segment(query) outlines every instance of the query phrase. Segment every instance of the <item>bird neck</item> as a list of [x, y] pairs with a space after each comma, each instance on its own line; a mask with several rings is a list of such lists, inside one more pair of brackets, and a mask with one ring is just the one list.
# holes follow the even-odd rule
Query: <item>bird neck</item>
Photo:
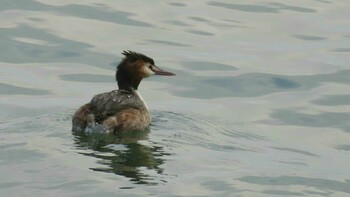
[[131, 74], [127, 72], [122, 72], [121, 70], [118, 70], [117, 74], [116, 72], [116, 79], [118, 84], [118, 88], [124, 90], [130, 91], [135, 90], [137, 90], [140, 83], [142, 79], [142, 77], [138, 75], [131, 75]]

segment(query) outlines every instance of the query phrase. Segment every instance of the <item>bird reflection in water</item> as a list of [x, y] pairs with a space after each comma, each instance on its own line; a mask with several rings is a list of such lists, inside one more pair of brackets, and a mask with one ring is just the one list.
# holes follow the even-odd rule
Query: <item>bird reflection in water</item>
[[80, 154], [87, 155], [98, 159], [97, 163], [104, 165], [106, 167], [98, 167], [90, 168], [91, 170], [100, 172], [113, 173], [123, 176], [130, 179], [130, 181], [136, 184], [155, 185], [166, 182], [165, 180], [161, 180], [163, 175], [163, 169], [159, 166], [164, 163], [164, 159], [162, 157], [169, 154], [164, 152], [163, 147], [154, 143], [151, 145], [144, 145], [139, 142], [142, 140], [147, 140], [148, 138], [149, 128], [148, 130], [135, 132], [116, 134], [114, 135], [102, 133], [73, 132], [75, 144]]

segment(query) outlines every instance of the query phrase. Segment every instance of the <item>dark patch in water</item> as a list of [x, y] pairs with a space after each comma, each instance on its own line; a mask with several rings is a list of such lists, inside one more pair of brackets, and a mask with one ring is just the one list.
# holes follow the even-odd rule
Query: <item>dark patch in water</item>
[[170, 80], [165, 80], [162, 78], [153, 78], [149, 79], [171, 84], [176, 84], [179, 89], [176, 89], [171, 92], [177, 96], [195, 98], [207, 99], [227, 97], [255, 97], [275, 93], [289, 91], [303, 91], [312, 89], [320, 86], [325, 83], [350, 84], [350, 70], [343, 70], [333, 73], [309, 75], [281, 75], [265, 73], [251, 73], [234, 76], [203, 76], [190, 72], [186, 72], [179, 70], [175, 70], [173, 71], [178, 75]]
[[342, 52], [347, 53], [345, 52], [350, 52], [350, 48], [335, 48], [337, 49], [333, 49], [333, 51], [338, 52]]
[[196, 62], [182, 62], [181, 64], [185, 65], [187, 69], [188, 68], [194, 70], [202, 71], [203, 70], [221, 71], [236, 70], [237, 70], [237, 68], [233, 66], [228, 65], [219, 63], [207, 62], [203, 62], [200, 61]]
[[30, 0], [18, 0], [14, 1], [8, 0], [2, 0], [0, 10], [11, 10], [13, 9], [38, 11], [53, 12], [59, 13], [65, 16], [76, 16], [76, 17], [89, 19], [98, 20], [105, 22], [107, 21], [113, 23], [130, 26], [145, 27], [152, 27], [153, 25], [145, 22], [132, 19], [128, 18], [131, 16], [134, 16], [135, 14], [128, 12], [116, 10], [108, 9], [104, 6], [90, 6], [84, 5], [72, 4], [61, 6], [54, 6]]
[[[25, 25], [20, 25], [13, 28], [0, 28], [0, 34], [2, 47], [7, 49], [0, 52], [0, 58], [2, 62], [17, 63], [36, 63], [59, 62], [66, 62], [92, 65], [97, 67], [110, 68], [110, 62], [116, 61], [117, 57], [110, 55], [94, 52], [89, 49], [94, 46], [85, 43], [64, 39], [48, 32]], [[40, 40], [49, 44], [47, 45], [41, 45], [19, 42], [12, 38], [19, 37]]]
[[333, 128], [341, 129], [342, 130], [346, 132], [350, 132], [350, 126], [349, 122], [350, 118], [350, 113], [342, 112], [327, 112], [316, 114], [308, 114], [299, 112], [292, 110], [285, 110], [281, 109], [283, 110], [278, 110], [272, 113], [271, 116], [274, 119], [278, 120], [283, 124], [291, 125], [295, 125], [307, 127]]
[[76, 52], [68, 51], [59, 51], [55, 54], [59, 57], [69, 58], [81, 56], [82, 55]]
[[272, 147], [272, 148], [277, 150], [291, 152], [300, 154], [308, 156], [318, 156], [318, 155], [305, 151], [291, 148], [281, 147]]
[[185, 26], [190, 26], [190, 25], [181, 21], [175, 20], [169, 20], [165, 22], [169, 23], [167, 24], [172, 24], [173, 25], [187, 27]]
[[181, 3], [175, 2], [172, 2], [168, 4], [172, 6], [183, 7], [187, 5], [183, 3]]
[[294, 82], [294, 81], [278, 77], [273, 77], [272, 79], [274, 84], [275, 84], [280, 88], [284, 88], [288, 89], [291, 88], [295, 88], [299, 87], [298, 83]]
[[326, 95], [321, 97], [321, 98], [311, 101], [312, 103], [320, 105], [329, 106], [347, 105], [350, 105], [350, 94], [341, 94], [339, 95]]
[[175, 42], [170, 41], [158, 40], [148, 39], [144, 41], [146, 41], [152, 43], [160, 44], [169, 46], [182, 47], [188, 47], [191, 45]]
[[92, 83], [111, 83], [115, 81], [115, 77], [113, 76], [106, 75], [90, 74], [85, 74], [81, 73], [83, 74], [69, 74], [59, 75], [59, 78], [65, 81], [85, 82]]
[[188, 30], [189, 33], [198, 34], [198, 35], [207, 36], [212, 36], [216, 34], [214, 34], [209, 32], [197, 30]]
[[341, 145], [337, 145], [335, 148], [338, 150], [346, 151], [350, 151], [350, 144], [343, 144]]
[[236, 10], [245, 12], [262, 13], [278, 13], [284, 10], [291, 11], [309, 13], [313, 13], [317, 11], [314, 9], [307, 8], [295, 6], [290, 6], [285, 4], [279, 3], [271, 3], [268, 5], [243, 4], [223, 3], [221, 2], [212, 1], [208, 3], [210, 5], [228, 9]]
[[32, 88], [28, 88], [17, 86], [12, 85], [3, 83], [0, 83], [0, 94], [3, 95], [47, 95], [52, 94], [50, 91], [42, 89]]
[[307, 35], [297, 34], [292, 36], [294, 37], [301, 40], [310, 41], [318, 41], [327, 39], [324, 37], [317, 36]]
[[284, 186], [300, 186], [307, 187], [316, 188], [321, 191], [327, 190], [334, 191], [342, 192], [346, 193], [350, 193], [350, 180], [339, 181], [335, 180], [328, 179], [314, 178], [309, 178], [297, 176], [287, 176], [271, 177], [251, 176], [247, 176], [242, 178], [238, 178], [238, 180], [248, 183], [254, 184], [257, 185], [265, 185], [274, 186], [272, 185], [279, 186], [277, 185]]
[[268, 194], [282, 196], [288, 196], [286, 195], [297, 196], [303, 196], [303, 194], [299, 192], [294, 192], [279, 190], [265, 190], [261, 193]]
[[191, 19], [195, 21], [202, 22], [208, 22], [210, 21], [206, 19], [201, 17], [193, 16], [188, 18]]

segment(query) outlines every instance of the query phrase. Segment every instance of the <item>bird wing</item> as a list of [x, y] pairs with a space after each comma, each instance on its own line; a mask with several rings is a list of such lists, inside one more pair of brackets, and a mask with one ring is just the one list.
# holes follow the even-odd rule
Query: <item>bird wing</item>
[[128, 108], [134, 108], [139, 109], [143, 106], [138, 96], [134, 93], [120, 90], [114, 90], [116, 91], [107, 92], [96, 95], [93, 97], [90, 103], [97, 122], [98, 122], [102, 121], [108, 117], [113, 115], [122, 110]]

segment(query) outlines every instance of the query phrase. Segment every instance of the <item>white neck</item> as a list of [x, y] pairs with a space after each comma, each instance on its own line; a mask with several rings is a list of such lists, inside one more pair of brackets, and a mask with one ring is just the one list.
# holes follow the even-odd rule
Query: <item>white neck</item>
[[140, 98], [142, 102], [148, 111], [149, 111], [149, 109], [145, 101], [141, 95], [136, 89], [135, 91], [136, 95]]

